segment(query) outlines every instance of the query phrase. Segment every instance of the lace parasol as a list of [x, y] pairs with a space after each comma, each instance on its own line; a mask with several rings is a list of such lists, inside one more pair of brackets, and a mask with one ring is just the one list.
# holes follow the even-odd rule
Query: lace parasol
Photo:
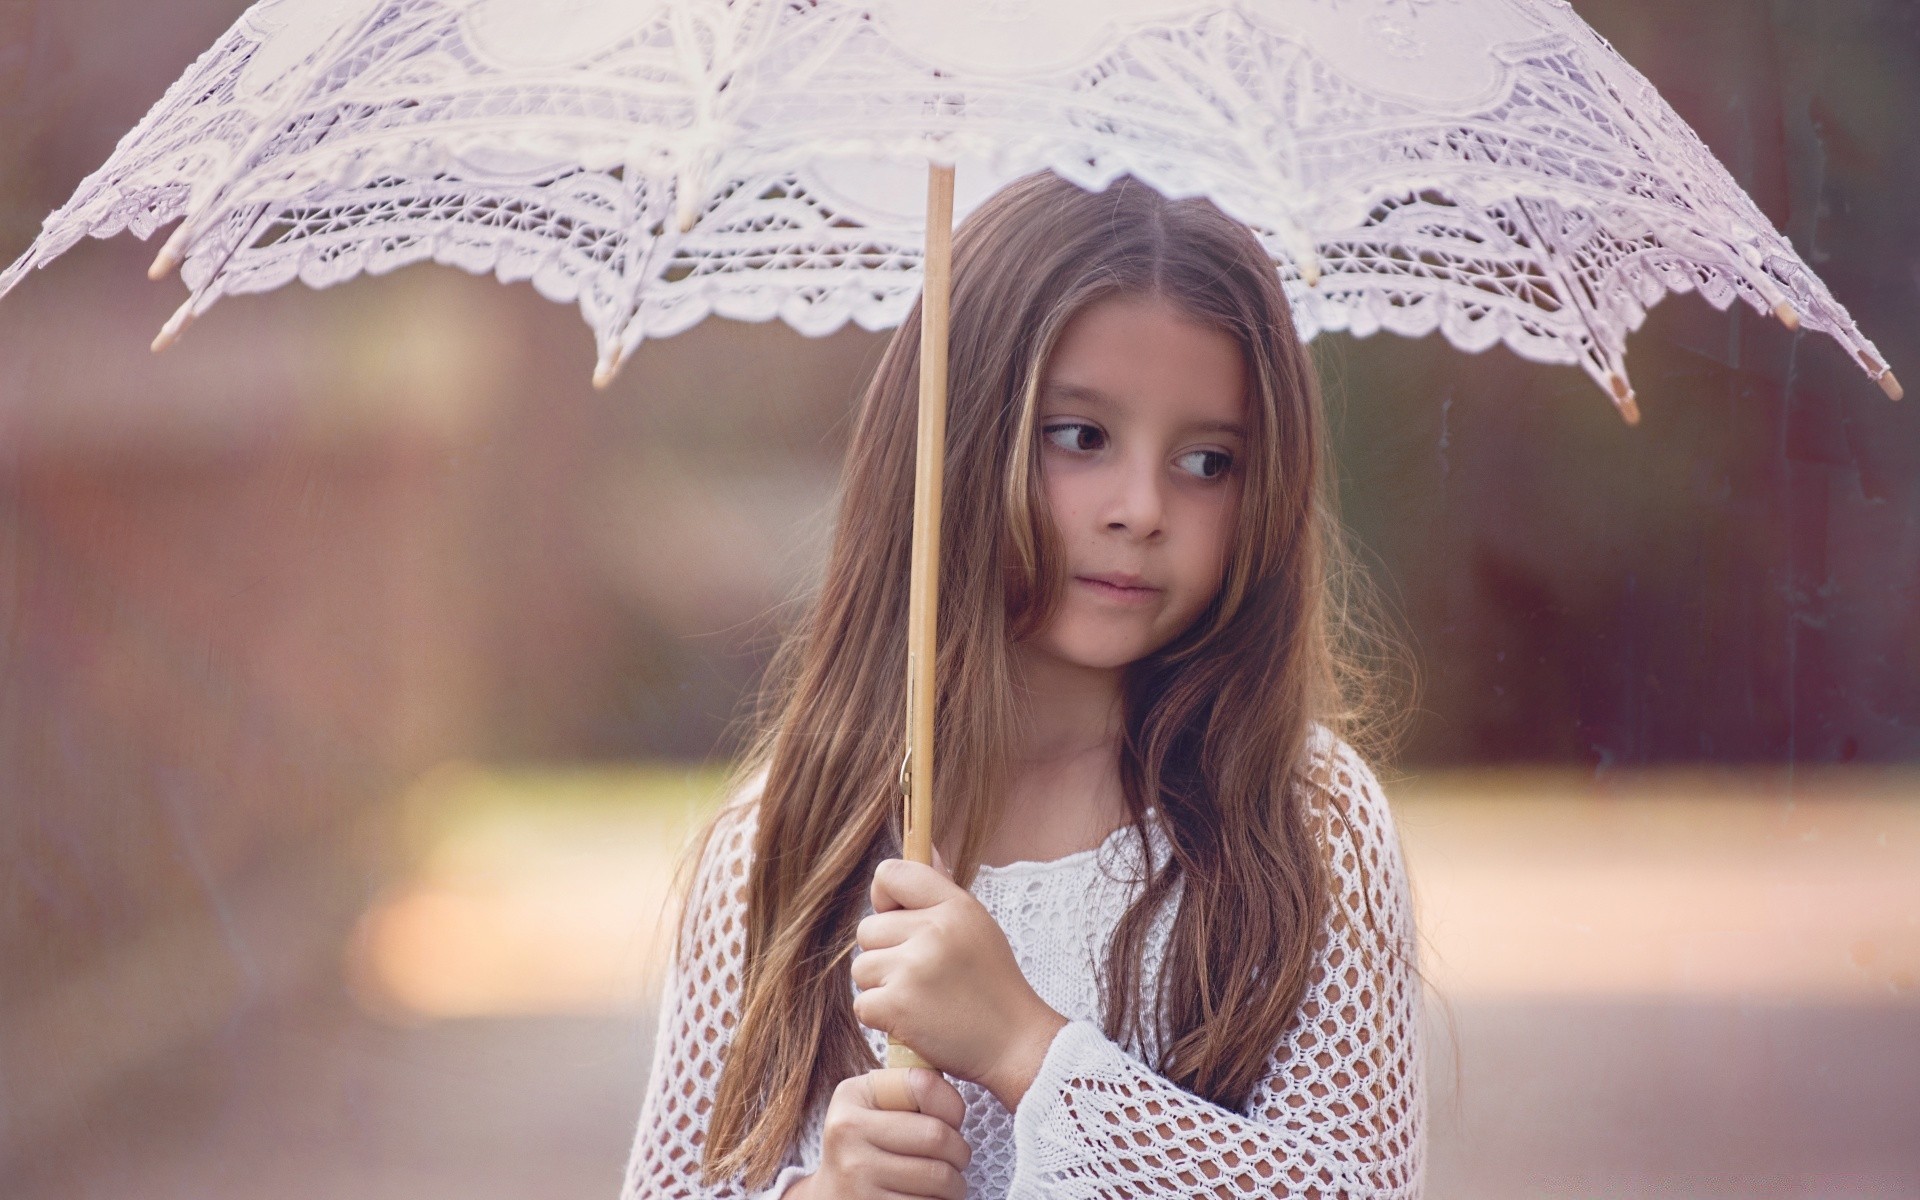
[[926, 163], [956, 164], [959, 215], [1010, 178], [1044, 167], [1094, 189], [1127, 172], [1170, 195], [1204, 194], [1254, 228], [1273, 254], [1305, 337], [1323, 330], [1442, 335], [1466, 351], [1502, 344], [1530, 360], [1582, 365], [1632, 421], [1637, 413], [1624, 364], [1624, 340], [1666, 292], [1695, 290], [1721, 309], [1738, 300], [1832, 336], [1896, 399], [1900, 385], [1848, 314], [1652, 86], [1560, 0], [1078, 0], [980, 0], [962, 5], [893, 0], [261, 0], [192, 66], [0, 279], [0, 294], [86, 235], [150, 234], [179, 219], [154, 273], [179, 265], [192, 293], [155, 343], [162, 346], [223, 294], [264, 291], [296, 278], [317, 287], [427, 259], [534, 284], [545, 297], [577, 304], [596, 334], [602, 383], [645, 337], [673, 334], [709, 315], [784, 320], [805, 333], [897, 324], [920, 293]]

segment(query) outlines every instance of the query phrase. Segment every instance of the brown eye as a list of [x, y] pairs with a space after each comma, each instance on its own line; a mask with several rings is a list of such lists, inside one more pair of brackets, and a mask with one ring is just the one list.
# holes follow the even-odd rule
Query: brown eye
[[1183, 463], [1193, 459], [1203, 460], [1202, 465], [1196, 468], [1189, 468], [1192, 473], [1204, 479], [1217, 479], [1227, 474], [1232, 464], [1232, 457], [1225, 452], [1216, 450], [1198, 450], [1182, 455], [1178, 461]]
[[1085, 452], [1099, 449], [1104, 443], [1104, 433], [1096, 426], [1085, 423], [1073, 422], [1055, 424], [1044, 427], [1043, 434], [1052, 444], [1064, 450]]

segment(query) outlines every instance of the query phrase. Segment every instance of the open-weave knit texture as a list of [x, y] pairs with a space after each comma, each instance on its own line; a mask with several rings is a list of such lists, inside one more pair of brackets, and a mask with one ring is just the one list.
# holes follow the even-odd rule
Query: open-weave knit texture
[[[1097, 848], [1054, 860], [980, 868], [971, 890], [1004, 929], [1023, 973], [1042, 998], [1070, 1021], [1050, 1046], [1033, 1083], [1013, 1113], [971, 1081], [955, 1081], [968, 1109], [961, 1131], [974, 1152], [967, 1174], [970, 1198], [1063, 1199], [1217, 1196], [1412, 1197], [1420, 1194], [1424, 1152], [1424, 1095], [1412, 908], [1394, 820], [1374, 773], [1349, 746], [1316, 725], [1311, 770], [1334, 883], [1334, 903], [1318, 938], [1316, 967], [1301, 1008], [1244, 1110], [1232, 1111], [1192, 1095], [1150, 1068], [1156, 1047], [1117, 1044], [1101, 1031], [1098, 986], [1108, 942], [1142, 875], [1138, 839], [1122, 828]], [[744, 934], [745, 889], [757, 811], [748, 795], [728, 810], [699, 869], [685, 920], [689, 958], [665, 981], [652, 1066], [621, 1198], [770, 1198], [818, 1168], [825, 1101], [821, 1100], [770, 1188], [752, 1193], [734, 1179], [704, 1186], [698, 1167], [714, 1094], [738, 1013]], [[1148, 939], [1142, 973], [1149, 1012], [1175, 907], [1166, 907]], [[1149, 824], [1150, 852], [1163, 863], [1169, 846], [1159, 827]], [[876, 1064], [884, 1059], [885, 1035], [869, 1031]]]

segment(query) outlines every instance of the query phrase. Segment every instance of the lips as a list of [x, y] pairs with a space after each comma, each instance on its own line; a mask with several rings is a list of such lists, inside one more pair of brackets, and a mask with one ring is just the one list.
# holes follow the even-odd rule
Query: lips
[[1082, 574], [1079, 578], [1107, 584], [1114, 587], [1144, 590], [1159, 590], [1146, 582], [1143, 577], [1131, 573], [1112, 572], [1099, 574]]
[[1107, 573], [1075, 576], [1081, 581], [1093, 587], [1102, 594], [1121, 599], [1144, 599], [1157, 594], [1160, 589], [1147, 584], [1141, 576], [1126, 573]]

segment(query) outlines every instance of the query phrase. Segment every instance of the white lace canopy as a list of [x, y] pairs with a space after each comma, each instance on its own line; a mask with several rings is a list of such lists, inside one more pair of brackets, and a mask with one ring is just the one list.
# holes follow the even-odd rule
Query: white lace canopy
[[711, 313], [751, 320], [779, 317], [805, 333], [898, 324], [918, 294], [926, 161], [957, 163], [959, 215], [1012, 177], [1045, 167], [1095, 189], [1128, 172], [1169, 195], [1203, 194], [1257, 230], [1280, 270], [1302, 331], [1441, 333], [1462, 350], [1502, 343], [1533, 361], [1581, 364], [1632, 420], [1624, 340], [1665, 292], [1696, 290], [1723, 310], [1736, 298], [1835, 337], [1891, 395], [1899, 384], [1846, 312], [1654, 88], [1560, 0], [974, 0], [973, 4], [829, 0], [261, 0], [192, 66], [0, 278], [0, 295], [86, 235], [150, 234], [183, 217], [156, 268], [178, 261], [192, 294], [161, 335], [162, 344], [224, 294], [264, 291], [296, 278], [317, 287], [427, 259], [534, 284], [549, 299], [577, 302], [596, 335], [602, 381], [647, 337], [673, 334]]

